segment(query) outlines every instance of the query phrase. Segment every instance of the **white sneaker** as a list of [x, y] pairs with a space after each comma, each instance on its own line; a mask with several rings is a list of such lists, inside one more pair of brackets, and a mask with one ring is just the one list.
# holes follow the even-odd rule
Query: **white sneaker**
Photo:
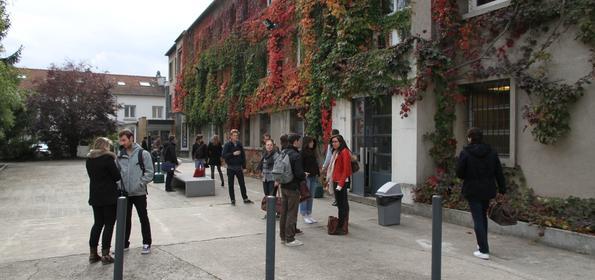
[[141, 254], [150, 254], [151, 252], [151, 246], [146, 244], [143, 244], [143, 248], [142, 249]]
[[476, 251], [472, 254], [476, 257], [484, 260], [489, 260], [490, 258], [489, 254], [485, 254], [480, 252], [481, 251]]
[[307, 224], [311, 224], [315, 223], [307, 216], [304, 216], [304, 223]]
[[296, 239], [294, 241], [287, 243], [284, 244], [288, 247], [295, 247], [302, 246], [303, 244], [302, 242]]
[[318, 223], [318, 221], [313, 218], [314, 217], [308, 216], [309, 220], [313, 223]]

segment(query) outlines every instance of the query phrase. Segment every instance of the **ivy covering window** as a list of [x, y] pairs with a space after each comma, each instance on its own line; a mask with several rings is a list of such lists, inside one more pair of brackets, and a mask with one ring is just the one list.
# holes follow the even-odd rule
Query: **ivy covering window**
[[491, 145], [499, 155], [505, 157], [510, 155], [510, 93], [510, 84], [509, 80], [501, 80], [468, 85], [463, 86], [463, 91], [468, 95], [468, 128], [473, 127], [477, 127], [482, 129], [484, 134], [484, 142]]
[[135, 118], [136, 116], [135, 112], [136, 110], [136, 105], [125, 105], [124, 108], [124, 117], [127, 118]]

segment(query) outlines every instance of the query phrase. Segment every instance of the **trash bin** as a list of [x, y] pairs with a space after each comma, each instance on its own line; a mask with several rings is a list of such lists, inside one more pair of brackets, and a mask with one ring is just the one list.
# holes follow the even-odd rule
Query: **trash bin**
[[378, 223], [383, 226], [396, 225], [400, 225], [401, 202], [403, 195], [399, 184], [390, 182], [388, 182], [378, 189], [376, 193], [376, 197], [378, 212]]

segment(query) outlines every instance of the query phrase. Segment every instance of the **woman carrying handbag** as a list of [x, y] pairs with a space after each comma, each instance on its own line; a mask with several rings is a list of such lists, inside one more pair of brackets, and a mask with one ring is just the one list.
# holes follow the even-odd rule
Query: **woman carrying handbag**
[[[332, 184], [338, 209], [338, 216], [336, 230], [333, 231], [329, 230], [329, 234], [334, 235], [343, 235], [347, 234], [347, 226], [349, 213], [348, 194], [348, 190], [350, 186], [350, 178], [352, 174], [351, 153], [346, 144], [344, 138], [340, 135], [334, 135], [331, 139], [331, 143], [333, 150], [332, 158], [329, 167], [330, 174], [332, 174]], [[332, 216], [329, 220], [329, 229], [334, 228], [331, 224]]]
[[[278, 183], [274, 180], [272, 172], [275, 161], [279, 155], [275, 148], [273, 140], [267, 139], [265, 142], [265, 150], [261, 159], [258, 166], [258, 170], [261, 170], [262, 181], [263, 185], [263, 190], [264, 196], [275, 196], [277, 192]], [[262, 219], [266, 219], [266, 215]]]

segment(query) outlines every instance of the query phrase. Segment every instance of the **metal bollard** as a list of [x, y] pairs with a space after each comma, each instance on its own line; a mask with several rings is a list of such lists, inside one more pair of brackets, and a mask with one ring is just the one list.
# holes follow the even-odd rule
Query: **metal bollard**
[[274, 280], [275, 264], [275, 240], [276, 218], [276, 211], [275, 207], [277, 198], [274, 196], [267, 196], [267, 212], [266, 235], [266, 280]]
[[116, 237], [115, 255], [114, 270], [114, 280], [123, 280], [124, 249], [126, 221], [127, 203], [127, 198], [123, 196], [119, 196], [117, 203], [117, 214]]
[[442, 196], [438, 195], [434, 195], [432, 198], [432, 263], [431, 280], [441, 280], [441, 256], [442, 234]]

